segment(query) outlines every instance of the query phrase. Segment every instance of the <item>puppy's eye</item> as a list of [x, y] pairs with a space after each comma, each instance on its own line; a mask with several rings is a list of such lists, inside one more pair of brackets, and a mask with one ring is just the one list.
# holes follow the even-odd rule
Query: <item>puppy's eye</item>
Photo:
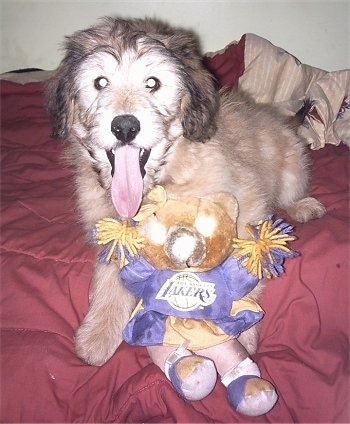
[[150, 89], [153, 92], [159, 89], [161, 84], [160, 85], [160, 81], [158, 79], [154, 77], [151, 77], [146, 80], [146, 88]]
[[102, 76], [97, 78], [94, 81], [94, 85], [97, 90], [101, 90], [106, 87], [108, 86], [109, 82], [107, 78]]

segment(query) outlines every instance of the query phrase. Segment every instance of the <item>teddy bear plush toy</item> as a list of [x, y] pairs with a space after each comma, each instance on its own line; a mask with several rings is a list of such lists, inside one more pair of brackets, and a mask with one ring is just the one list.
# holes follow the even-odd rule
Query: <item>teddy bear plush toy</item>
[[[215, 386], [218, 373], [227, 389], [228, 399], [232, 407], [242, 414], [255, 416], [267, 413], [275, 405], [278, 396], [272, 384], [261, 377], [258, 366], [250, 357], [237, 338], [241, 333], [261, 320], [264, 313], [260, 306], [247, 296], [264, 276], [270, 277], [281, 273], [284, 258], [293, 254], [285, 244], [294, 238], [288, 234], [292, 228], [281, 221], [273, 222], [270, 218], [255, 227], [250, 227], [252, 240], [237, 240], [236, 223], [238, 208], [236, 200], [231, 194], [219, 193], [202, 198], [168, 199], [162, 187], [158, 186], [148, 195], [148, 201], [134, 218], [136, 224], [122, 223], [109, 219], [100, 221], [97, 225], [97, 239], [99, 244], [107, 244], [101, 260], [118, 260], [121, 267], [120, 276], [123, 283], [140, 301], [124, 331], [124, 338], [128, 344], [146, 346], [153, 362], [160, 367], [180, 395], [189, 400], [200, 400], [209, 394]], [[264, 231], [264, 243], [260, 242]], [[253, 254], [254, 248], [260, 250]]]

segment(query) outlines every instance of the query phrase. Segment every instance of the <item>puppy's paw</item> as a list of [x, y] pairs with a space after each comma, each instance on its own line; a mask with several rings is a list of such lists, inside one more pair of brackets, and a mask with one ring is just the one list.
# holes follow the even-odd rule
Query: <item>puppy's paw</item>
[[299, 222], [304, 223], [312, 219], [317, 219], [323, 217], [326, 212], [326, 209], [324, 205], [316, 199], [312, 197], [306, 197], [294, 203], [291, 207], [287, 209], [288, 214], [294, 219]]
[[91, 321], [88, 316], [86, 318], [76, 332], [75, 337], [75, 350], [78, 357], [79, 357], [85, 362], [91, 365], [100, 366], [109, 360], [115, 352], [122, 340], [122, 328], [117, 328], [116, 324], [112, 325], [107, 321], [102, 323]]

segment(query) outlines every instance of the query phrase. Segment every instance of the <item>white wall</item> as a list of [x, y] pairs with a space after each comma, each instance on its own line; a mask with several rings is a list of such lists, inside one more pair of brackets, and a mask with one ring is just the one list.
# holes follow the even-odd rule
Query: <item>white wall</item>
[[37, 67], [50, 70], [57, 66], [62, 56], [61, 44], [65, 36], [97, 22], [99, 17], [109, 15], [117, 15], [125, 17], [142, 17], [147, 16], [160, 18], [172, 24], [196, 31], [201, 41], [203, 52], [219, 50], [231, 41], [239, 39], [244, 33], [252, 32], [266, 38], [273, 43], [289, 51], [305, 63], [328, 70], [350, 68], [350, 0], [330, 0], [326, 1], [312, 0], [299, 1], [295, 0], [244, 0], [222, 1], [218, 0], [198, 1], [150, 1], [146, 0], [132, 1], [48, 0], [44, 1], [24, 0], [0, 0], [1, 10], [1, 62], [0, 72], [27, 67]]

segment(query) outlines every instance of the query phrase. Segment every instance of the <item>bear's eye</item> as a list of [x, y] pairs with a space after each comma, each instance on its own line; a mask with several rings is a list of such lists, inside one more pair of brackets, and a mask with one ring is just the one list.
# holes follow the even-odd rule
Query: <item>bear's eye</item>
[[94, 80], [94, 85], [97, 90], [101, 90], [108, 86], [109, 82], [107, 78], [102, 76], [100, 76]]
[[154, 77], [151, 77], [146, 80], [146, 88], [150, 89], [151, 92], [153, 92], [159, 89], [161, 85], [159, 80], [158, 79]]
[[217, 227], [217, 222], [215, 218], [216, 217], [199, 215], [196, 219], [194, 224], [196, 228], [199, 232], [201, 234], [205, 237], [211, 237], [214, 233]]

